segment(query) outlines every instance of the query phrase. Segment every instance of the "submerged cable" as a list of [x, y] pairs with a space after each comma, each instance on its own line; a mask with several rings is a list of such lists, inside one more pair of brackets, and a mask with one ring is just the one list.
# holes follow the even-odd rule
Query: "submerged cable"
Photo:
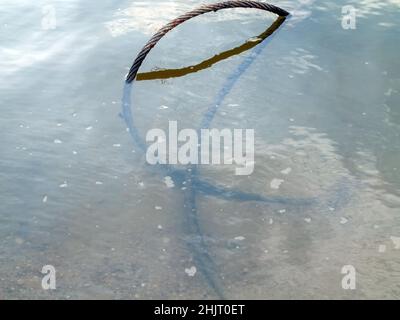
[[[188, 233], [195, 236], [187, 242], [193, 253], [193, 256], [200, 271], [210, 286], [219, 298], [225, 298], [223, 292], [221, 284], [221, 280], [214, 262], [207, 249], [207, 245], [201, 229], [198, 217], [198, 212], [196, 204], [196, 193], [199, 192], [217, 197], [228, 199], [235, 199], [241, 201], [283, 202], [291, 200], [298, 205], [304, 204], [308, 205], [314, 201], [312, 200], [297, 203], [296, 199], [274, 198], [268, 198], [258, 195], [248, 194], [238, 191], [228, 190], [211, 185], [199, 179], [196, 166], [189, 166], [187, 170], [178, 170], [172, 169], [169, 165], [164, 167], [175, 178], [186, 182], [186, 189], [184, 192], [184, 206], [186, 210], [185, 218], [187, 219]], [[144, 47], [135, 60], [126, 78], [126, 83], [124, 88], [122, 116], [134, 141], [142, 151], [145, 151], [146, 145], [134, 124], [133, 119], [130, 98], [131, 100], [131, 83], [136, 77], [139, 68], [150, 51], [165, 34], [183, 22], [202, 14], [212, 11], [216, 11], [229, 8], [256, 8], [272, 12], [282, 17], [288, 16], [288, 12], [275, 6], [254, 1], [227, 1], [225, 2], [203, 6], [179, 17], [168, 24], [157, 32]], [[257, 48], [238, 68], [228, 79], [216, 98], [217, 103], [210, 107], [205, 114], [201, 123], [201, 127], [210, 125], [218, 107], [233, 88], [239, 78], [250, 66], [254, 60], [258, 57], [265, 45]], [[280, 19], [273, 29], [267, 36], [271, 35], [283, 22], [284, 19]]]

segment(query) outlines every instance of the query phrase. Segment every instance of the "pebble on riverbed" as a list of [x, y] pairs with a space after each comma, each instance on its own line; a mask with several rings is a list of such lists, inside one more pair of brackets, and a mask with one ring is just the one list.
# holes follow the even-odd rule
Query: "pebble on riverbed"
[[190, 277], [194, 277], [197, 271], [197, 268], [194, 266], [193, 266], [189, 268], [185, 268], [185, 273]]
[[285, 181], [281, 179], [275, 179], [277, 178], [273, 179], [270, 183], [270, 184], [271, 189], [276, 189], [276, 190], [280, 188], [280, 185]]
[[175, 186], [174, 182], [170, 176], [166, 176], [165, 178], [164, 176], [164, 183], [166, 184], [167, 188], [173, 188]]

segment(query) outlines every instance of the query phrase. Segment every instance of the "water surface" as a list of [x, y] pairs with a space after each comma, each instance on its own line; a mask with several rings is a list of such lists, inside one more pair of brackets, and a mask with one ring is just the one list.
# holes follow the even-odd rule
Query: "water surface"
[[[212, 128], [253, 128], [256, 136], [256, 170], [250, 177], [237, 177], [231, 166], [200, 166], [198, 178], [210, 185], [207, 191], [195, 186], [195, 201], [203, 239], [224, 297], [236, 299], [301, 299], [400, 298], [400, 138], [400, 93], [399, 32], [400, 2], [396, 0], [324, 1], [274, 1], [293, 14], [267, 42], [223, 100], [211, 124]], [[185, 181], [175, 181], [172, 188], [166, 172], [146, 164], [144, 155], [132, 139], [120, 114], [124, 77], [137, 53], [155, 31], [168, 21], [198, 5], [199, 1], [38, 1], [3, 1], [0, 16], [1, 117], [0, 126], [0, 299], [59, 299], [134, 299], [217, 298], [190, 245], [200, 236], [192, 232], [185, 205]], [[136, 127], [143, 136], [151, 128], [168, 128], [168, 120], [177, 120], [180, 128], [197, 128], [206, 110], [211, 106], [233, 72], [263, 43], [201, 71], [174, 78], [134, 82], [132, 102]], [[233, 9], [192, 19], [167, 35], [148, 56], [141, 70], [177, 69], [197, 64], [217, 54], [234, 48], [266, 30], [277, 17], [260, 11]], [[284, 197], [295, 202], [277, 203], [225, 198], [213, 192], [211, 185], [267, 197]], [[346, 30], [341, 27], [342, 6], [349, 4], [359, 8], [356, 30]], [[57, 290], [46, 291], [41, 288], [42, 267], [49, 264], [57, 269]], [[341, 269], [352, 264], [357, 270], [357, 290], [343, 290]], [[42, 24], [50, 3], [56, 15], [56, 29], [44, 28]], [[317, 199], [311, 206], [296, 205], [295, 199]]]

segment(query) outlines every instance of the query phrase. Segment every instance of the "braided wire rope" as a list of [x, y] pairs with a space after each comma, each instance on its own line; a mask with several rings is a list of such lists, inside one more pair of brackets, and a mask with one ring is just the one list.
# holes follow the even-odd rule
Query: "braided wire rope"
[[170, 31], [179, 25], [188, 20], [203, 14], [210, 12], [215, 12], [223, 9], [234, 8], [253, 8], [268, 11], [283, 17], [290, 15], [287, 11], [271, 4], [254, 1], [227, 1], [225, 2], [204, 5], [180, 16], [163, 27], [155, 34], [152, 37], [143, 48], [137, 56], [127, 75], [126, 80], [127, 83], [131, 83], [136, 77], [138, 71], [146, 57], [155, 45]]

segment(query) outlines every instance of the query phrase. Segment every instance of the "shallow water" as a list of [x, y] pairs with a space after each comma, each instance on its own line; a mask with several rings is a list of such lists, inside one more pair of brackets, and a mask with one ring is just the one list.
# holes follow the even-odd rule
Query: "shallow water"
[[[142, 137], [151, 128], [168, 128], [168, 120], [177, 120], [180, 128], [197, 128], [206, 110], [212, 106], [229, 78], [245, 60], [258, 52], [224, 98], [211, 124], [211, 128], [251, 128], [255, 130], [255, 172], [249, 177], [235, 176], [232, 166], [199, 166], [196, 178], [202, 182], [188, 186], [182, 175], [149, 165], [120, 116], [124, 77], [137, 53], [155, 31], [168, 21], [198, 5], [199, 1], [51, 1], [56, 14], [55, 30], [46, 28], [47, 1], [4, 1], [0, 10], [0, 66], [3, 76], [0, 80], [1, 111], [0, 130], [0, 298], [93, 299], [106, 298], [129, 299], [218, 298], [207, 274], [217, 278], [219, 289], [225, 298], [244, 299], [309, 298], [313, 299], [400, 298], [400, 91], [399, 32], [400, 0], [322, 1], [277, 1], [273, 3], [293, 13], [272, 36], [254, 48], [219, 62], [209, 68], [177, 78], [134, 82], [131, 100], [135, 123]], [[148, 56], [140, 71], [181, 68], [197, 64], [217, 54], [239, 46], [249, 39], [262, 33], [275, 19], [274, 15], [254, 10], [235, 9], [202, 16], [187, 22], [167, 35]], [[359, 9], [355, 31], [341, 28], [341, 6], [351, 4]], [[53, 265], [57, 272], [57, 289], [46, 291], [41, 286], [43, 265]], [[356, 290], [343, 290], [341, 269], [350, 264], [356, 269]], [[268, 199], [285, 198], [285, 202], [251, 201], [245, 197], [226, 197], [215, 188], [234, 190]], [[201, 234], [195, 232], [187, 205], [194, 202]], [[313, 199], [311, 204], [299, 204], [300, 199]], [[199, 254], [206, 254], [211, 260], [205, 262]]]

